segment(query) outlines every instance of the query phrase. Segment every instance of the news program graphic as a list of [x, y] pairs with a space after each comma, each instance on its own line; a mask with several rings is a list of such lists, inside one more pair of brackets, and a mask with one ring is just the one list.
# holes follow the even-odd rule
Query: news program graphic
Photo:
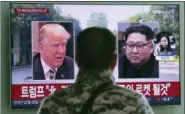
[[176, 44], [175, 45], [176, 40], [174, 36], [173, 37], [171, 33], [166, 31], [163, 31], [161, 32], [156, 35], [155, 48], [155, 55], [157, 60], [173, 60], [175, 56]]
[[[116, 25], [118, 25], [118, 51], [119, 55], [118, 68], [118, 78], [116, 78], [117, 84], [123, 87], [134, 90], [146, 96], [148, 100], [151, 104], [180, 104], [180, 82], [179, 78], [180, 78], [179, 58], [179, 54], [175, 52], [175, 50], [179, 51], [176, 45], [177, 41], [175, 37], [174, 37], [168, 32], [164, 31], [160, 31], [163, 25], [158, 22], [140, 22], [136, 23], [130, 22], [120, 22]], [[169, 44], [169, 51], [161, 48], [159, 49], [160, 45], [165, 45], [166, 48]], [[176, 31], [176, 36], [179, 36], [179, 31]], [[169, 28], [167, 25], [164, 29]], [[174, 89], [177, 90], [174, 93]]]
[[[54, 91], [62, 89], [74, 83], [75, 79], [74, 47], [74, 39], [76, 36], [77, 31], [81, 31], [79, 27], [75, 22], [76, 20], [66, 16], [60, 16], [56, 11], [54, 5], [40, 4], [11, 4], [11, 66], [11, 85], [11, 108], [38, 108], [42, 99], [47, 96], [53, 93]], [[59, 66], [52, 69], [48, 69], [48, 67], [47, 63], [54, 63], [54, 65]], [[50, 71], [51, 74], [47, 77], [43, 74], [45, 74], [47, 70], [54, 70], [56, 71]], [[46, 58], [49, 61], [45, 61]], [[41, 55], [43, 55], [41, 60]], [[77, 29], [74, 27], [78, 27]], [[44, 69], [41, 67], [45, 67]]]
[[[73, 58], [74, 54], [73, 49], [74, 45], [73, 42], [74, 38], [72, 38], [74, 33], [74, 27], [73, 22], [56, 22], [36, 21], [32, 21], [32, 64], [33, 76], [33, 80], [55, 80], [74, 79], [74, 62]], [[66, 53], [66, 49], [67, 51], [67, 56]]]
[[[126, 88], [135, 90], [143, 94], [147, 97], [150, 104], [180, 104], [180, 92], [179, 69], [180, 53], [179, 46], [180, 48], [179, 23], [180, 13], [178, 4], [164, 5], [166, 4], [156, 5], [155, 4], [149, 5], [86, 5], [48, 4], [21, 4], [23, 3], [16, 4], [12, 3], [11, 6], [11, 14], [10, 18], [11, 22], [11, 74], [11, 107], [16, 109], [23, 108], [38, 108], [43, 98], [55, 92], [65, 88], [74, 83], [78, 70], [76, 63], [74, 63], [74, 78], [65, 78], [65, 73], [61, 73], [57, 79], [55, 75], [58, 69], [59, 68], [50, 69], [47, 71], [51, 70], [46, 77], [39, 75], [40, 77], [34, 76], [33, 68], [34, 58], [36, 54], [51, 52], [51, 49], [47, 49], [50, 45], [38, 45], [38, 43], [42, 44], [53, 43], [42, 36], [39, 41], [44, 41], [42, 42], [38, 42], [40, 29], [43, 27], [48, 28], [47, 24], [58, 24], [64, 27], [71, 36], [67, 42], [66, 49], [66, 56], [68, 56], [74, 60], [75, 40], [79, 32], [88, 27], [96, 26], [108, 28], [118, 39], [118, 55], [121, 56], [125, 55], [125, 46], [130, 50], [134, 46], [134, 50], [138, 48], [142, 49], [143, 45], [152, 46], [156, 45], [155, 39], [151, 42], [144, 42], [144, 45], [135, 44], [133, 45], [125, 45], [124, 35], [126, 28], [142, 23], [150, 27], [154, 33], [154, 36], [164, 31], [172, 33], [175, 39], [175, 53], [173, 60], [156, 60], [158, 65], [159, 70], [158, 75], [152, 75], [155, 77], [150, 77], [146, 75], [144, 77], [136, 78], [131, 77], [125, 78], [124, 75], [118, 75], [125, 67], [120, 68], [119, 65], [120, 61], [118, 61], [113, 73], [115, 84]], [[60, 45], [56, 44], [52, 49], [56, 50], [60, 49], [61, 54], [64, 45]], [[63, 56], [57, 54], [56, 60], [61, 62]], [[137, 56], [135, 56], [133, 60], [137, 60]], [[44, 72], [42, 69], [37, 72]], [[49, 55], [45, 57], [50, 57]], [[44, 55], [43, 60], [44, 62]]]

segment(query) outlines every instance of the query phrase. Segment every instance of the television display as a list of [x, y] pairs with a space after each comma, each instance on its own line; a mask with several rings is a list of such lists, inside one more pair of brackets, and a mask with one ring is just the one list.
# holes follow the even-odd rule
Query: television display
[[[10, 15], [11, 49], [11, 104], [12, 108], [38, 108], [43, 98], [74, 83], [78, 72], [78, 67], [75, 62], [75, 41], [79, 32], [88, 27], [97, 26], [107, 28], [113, 32], [117, 39], [117, 49], [118, 59], [117, 64], [113, 72], [113, 81], [119, 86], [125, 87], [129, 89], [135, 90], [146, 96], [151, 105], [157, 105], [161, 104], [165, 105], [174, 104], [180, 104], [180, 69], [179, 65], [180, 61], [180, 38], [179, 5], [175, 4], [128, 5], [87, 5], [68, 4], [34, 3], [30, 4], [26, 3], [12, 3]], [[143, 26], [152, 33], [148, 37], [144, 33], [140, 34], [139, 32], [133, 33], [128, 32], [131, 28]], [[45, 35], [42, 34], [47, 33], [54, 38], [45, 40]], [[63, 43], [59, 44], [55, 43], [60, 39]], [[65, 37], [60, 35], [60, 32], [65, 33]], [[56, 67], [53, 69], [48, 68], [52, 65]]]

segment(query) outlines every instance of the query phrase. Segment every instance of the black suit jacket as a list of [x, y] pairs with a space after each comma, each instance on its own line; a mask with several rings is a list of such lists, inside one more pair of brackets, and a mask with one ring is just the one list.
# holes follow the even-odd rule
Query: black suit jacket
[[[58, 69], [56, 73], [56, 75], [55, 79], [74, 79], [74, 63], [73, 59], [67, 56], [66, 56], [63, 63]], [[45, 80], [44, 71], [41, 63], [40, 54], [36, 54], [33, 59], [33, 80]]]
[[156, 58], [152, 55], [149, 61], [144, 65], [139, 68], [139, 69], [134, 67], [129, 61], [126, 57], [127, 56], [120, 56], [119, 59], [119, 64], [118, 62], [119, 66], [118, 65], [119, 69], [119, 78], [159, 78], [159, 62], [155, 59]]

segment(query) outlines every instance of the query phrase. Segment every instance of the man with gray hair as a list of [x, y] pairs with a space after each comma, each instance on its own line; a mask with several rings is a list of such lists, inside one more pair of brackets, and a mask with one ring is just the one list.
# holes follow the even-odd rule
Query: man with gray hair
[[71, 36], [65, 29], [64, 27], [59, 24], [53, 24], [55, 23], [51, 24], [46, 24], [42, 26], [39, 33], [38, 44], [39, 53], [34, 56], [33, 59], [33, 80], [46, 80], [65, 79], [74, 79], [74, 63], [73, 59], [67, 56], [66, 55], [66, 48], [67, 42]]

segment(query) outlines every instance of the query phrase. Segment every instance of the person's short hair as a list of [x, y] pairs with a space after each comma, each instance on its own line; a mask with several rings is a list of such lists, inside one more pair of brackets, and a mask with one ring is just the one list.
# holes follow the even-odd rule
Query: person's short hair
[[146, 40], [148, 40], [146, 41], [154, 39], [154, 33], [151, 28], [146, 25], [140, 24], [138, 25], [132, 26], [126, 29], [125, 34], [125, 41], [127, 41], [129, 35], [133, 33], [138, 33], [142, 34], [146, 36]]
[[53, 31], [51, 32], [55, 33], [53, 32], [58, 33], [62, 31], [64, 34], [62, 34], [64, 38], [65, 37], [67, 39], [69, 39], [71, 36], [62, 25], [55, 23], [49, 23], [44, 25], [40, 28], [38, 42], [41, 42], [45, 37], [48, 31]]
[[95, 69], [102, 70], [110, 67], [112, 60], [114, 53], [115, 55], [116, 45], [116, 38], [112, 32], [105, 28], [95, 27], [90, 27], [80, 32], [77, 37], [76, 46], [76, 60], [77, 64], [80, 68], [89, 69]]

